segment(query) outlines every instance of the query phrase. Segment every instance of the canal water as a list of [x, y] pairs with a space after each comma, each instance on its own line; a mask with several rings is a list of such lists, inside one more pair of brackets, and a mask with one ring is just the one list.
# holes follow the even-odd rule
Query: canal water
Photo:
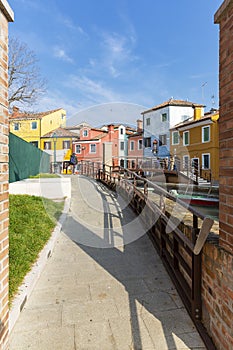
[[219, 221], [219, 208], [214, 207], [200, 206], [190, 206], [192, 207], [197, 211], [201, 213], [202, 215], [211, 217], [213, 220], [218, 221]]

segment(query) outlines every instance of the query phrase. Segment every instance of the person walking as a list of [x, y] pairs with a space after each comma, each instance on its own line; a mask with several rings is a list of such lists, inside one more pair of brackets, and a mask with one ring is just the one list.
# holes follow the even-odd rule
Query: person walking
[[73, 152], [70, 158], [70, 165], [72, 165], [72, 174], [75, 174], [76, 166], [78, 162], [77, 158], [75, 153]]

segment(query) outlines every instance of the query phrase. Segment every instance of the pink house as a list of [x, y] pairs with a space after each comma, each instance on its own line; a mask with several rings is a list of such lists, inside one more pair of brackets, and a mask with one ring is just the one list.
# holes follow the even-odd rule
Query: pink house
[[[112, 147], [112, 151], [113, 165], [119, 165], [119, 157], [121, 154], [122, 143], [125, 138], [125, 153], [127, 150], [127, 137], [136, 131], [132, 128], [123, 126], [124, 125], [117, 125], [112, 124], [101, 127], [103, 128], [96, 128], [89, 126], [85, 126], [80, 129], [79, 141], [74, 142], [73, 147], [73, 152], [75, 152], [79, 162], [83, 160], [97, 162], [103, 162], [103, 145], [106, 143], [111, 143]], [[124, 138], [121, 137], [124, 136]]]
[[143, 156], [143, 135], [142, 120], [137, 120], [137, 131], [134, 133], [128, 136], [128, 167], [131, 168], [140, 167], [140, 162]]

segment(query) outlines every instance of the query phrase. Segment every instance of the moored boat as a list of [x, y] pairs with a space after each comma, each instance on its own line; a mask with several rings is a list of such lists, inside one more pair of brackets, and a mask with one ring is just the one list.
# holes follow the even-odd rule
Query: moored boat
[[198, 206], [218, 207], [219, 205], [219, 198], [202, 194], [188, 194], [190, 193], [185, 194], [183, 193], [179, 193], [175, 190], [171, 190], [170, 193], [181, 200], [191, 205]]

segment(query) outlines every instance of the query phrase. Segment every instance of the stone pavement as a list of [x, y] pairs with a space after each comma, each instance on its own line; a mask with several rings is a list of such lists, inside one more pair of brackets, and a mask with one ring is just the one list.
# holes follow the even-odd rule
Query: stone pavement
[[146, 235], [140, 222], [118, 195], [89, 179], [75, 175], [71, 177], [72, 182], [71, 203], [70, 210], [57, 240], [52, 254], [47, 263], [10, 336], [10, 350], [109, 350], [114, 349], [125, 350], [206, 349], [179, 297], [150, 240]]

